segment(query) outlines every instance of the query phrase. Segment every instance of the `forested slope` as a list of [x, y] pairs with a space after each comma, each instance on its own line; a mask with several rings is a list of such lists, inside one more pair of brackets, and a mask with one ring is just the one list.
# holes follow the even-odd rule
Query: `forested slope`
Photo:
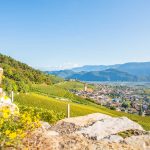
[[8, 91], [12, 90], [21, 92], [25, 92], [29, 90], [29, 86], [34, 83], [39, 84], [46, 84], [50, 85], [62, 81], [62, 79], [54, 76], [52, 75], [45, 74], [42, 72], [38, 70], [34, 69], [33, 68], [10, 57], [5, 55], [0, 54], [0, 67], [4, 69], [3, 84], [3, 86], [4, 90]]

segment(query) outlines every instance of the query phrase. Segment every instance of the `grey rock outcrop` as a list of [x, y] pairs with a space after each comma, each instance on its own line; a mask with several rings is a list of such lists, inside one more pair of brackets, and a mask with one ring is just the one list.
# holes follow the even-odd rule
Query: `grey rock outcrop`
[[78, 133], [82, 133], [82, 134], [86, 135], [91, 138], [96, 138], [94, 139], [100, 140], [110, 135], [119, 133], [120, 132], [132, 129], [135, 130], [135, 129], [142, 130], [144, 129], [138, 124], [132, 121], [125, 117], [121, 117], [119, 118], [107, 118], [96, 122], [92, 125], [86, 128], [80, 129], [82, 130], [78, 131]]
[[133, 147], [137, 147], [137, 150], [150, 150], [150, 134], [146, 134], [148, 135], [133, 136], [129, 137], [124, 140], [128, 145], [132, 145]]
[[51, 126], [48, 122], [45, 122], [41, 121], [40, 124], [41, 124], [41, 128], [44, 130], [48, 130], [52, 127]]
[[107, 115], [98, 113], [93, 113], [95, 114], [91, 114], [84, 116], [76, 117], [68, 118], [58, 121], [55, 126], [52, 127], [52, 130], [54, 130], [60, 133], [61, 134], [65, 134], [74, 133], [75, 131], [79, 131], [81, 128], [90, 126], [91, 125], [97, 121], [108, 118], [113, 118]]
[[[59, 121], [54, 125], [50, 127], [50, 125], [46, 123], [43, 123], [43, 126], [33, 133], [29, 140], [24, 139], [24, 144], [28, 143], [29, 144], [31, 148], [29, 149], [35, 149], [58, 150], [112, 150], [149, 150], [150, 142], [150, 134], [147, 132], [138, 124], [125, 117], [121, 117], [115, 118], [103, 114], [98, 113], [85, 116], [69, 118]], [[121, 132], [128, 132], [131, 131], [135, 131], [135, 134], [131, 135], [125, 138], [122, 137], [118, 134]]]
[[111, 135], [109, 136], [104, 138], [103, 141], [112, 142], [122, 142], [124, 140], [121, 136], [117, 135]]

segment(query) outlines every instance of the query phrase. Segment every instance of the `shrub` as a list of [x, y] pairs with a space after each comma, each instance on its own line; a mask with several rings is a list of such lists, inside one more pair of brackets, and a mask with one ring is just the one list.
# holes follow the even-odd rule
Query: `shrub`
[[45, 121], [49, 123], [54, 123], [61, 119], [65, 118], [65, 114], [60, 112], [61, 113], [57, 113], [52, 110], [50, 110], [34, 107], [30, 107], [19, 105], [20, 111], [22, 113], [28, 112], [31, 116], [39, 116], [40, 120]]
[[110, 106], [111, 111], [112, 110], [116, 110], [115, 106]]
[[22, 139], [30, 135], [31, 131], [32, 131], [36, 128], [40, 127], [40, 124], [38, 116], [34, 116], [34, 117], [30, 115], [30, 114], [26, 112], [21, 114], [22, 113], [16, 113], [12, 115], [10, 112], [10, 109], [7, 107], [2, 107], [0, 110], [0, 149], [8, 147], [19, 148], [21, 148], [21, 143]]

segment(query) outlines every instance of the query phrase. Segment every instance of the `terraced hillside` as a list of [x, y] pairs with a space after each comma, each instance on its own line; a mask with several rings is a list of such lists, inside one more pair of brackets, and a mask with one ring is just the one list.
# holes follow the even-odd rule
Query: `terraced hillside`
[[[57, 85], [63, 88], [69, 90], [73, 90], [71, 89], [76, 90], [83, 90], [84, 88], [84, 83], [83, 82], [75, 81], [65, 81], [63, 82], [57, 83]], [[88, 84], [88, 88], [93, 89], [95, 88], [94, 85], [90, 84]]]
[[[66, 110], [68, 102], [67, 101], [63, 101], [57, 100], [53, 98], [50, 98], [46, 96], [42, 96], [37, 94], [20, 94], [15, 96], [15, 103], [19, 104], [20, 105], [32, 107], [36, 107], [45, 109], [50, 110], [52, 110], [56, 112], [61, 112], [66, 113]], [[150, 130], [150, 117], [143, 117], [136, 115], [129, 114], [121, 112], [119, 112], [107, 109], [107, 108], [94, 104], [85, 105], [81, 104], [78, 104], [70, 102], [71, 106], [71, 116], [79, 116], [88, 114], [98, 112], [110, 115], [111, 116], [126, 116], [132, 120], [137, 122], [143, 126], [146, 130]]]
[[[61, 112], [66, 113], [66, 110], [68, 102], [66, 101], [62, 101], [52, 98], [46, 97], [48, 96], [43, 96], [36, 94], [30, 94], [24, 95], [26, 94], [15, 95], [15, 102], [20, 104], [21, 105], [35, 107], [51, 110], [54, 110], [56, 112]], [[88, 114], [95, 112], [100, 112], [104, 113], [106, 111], [100, 110], [98, 109], [90, 106], [78, 104], [70, 102], [69, 102], [71, 105], [71, 116], [78, 116]], [[108, 111], [108, 113], [106, 112], [107, 114], [111, 115]]]
[[73, 94], [68, 90], [62, 86], [61, 87], [61, 82], [60, 84], [50, 85], [42, 85], [36, 84], [32, 85], [31, 90], [32, 92], [44, 95], [55, 98], [61, 100], [70, 101], [82, 104], [87, 104], [91, 103], [87, 100], [83, 98], [77, 96]]

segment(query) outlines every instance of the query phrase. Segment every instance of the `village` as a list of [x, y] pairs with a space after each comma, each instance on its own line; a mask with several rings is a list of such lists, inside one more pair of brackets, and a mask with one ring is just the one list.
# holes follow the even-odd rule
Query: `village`
[[96, 103], [100, 105], [104, 106], [113, 110], [126, 112], [127, 113], [136, 114], [144, 116], [149, 116], [150, 114], [150, 96], [144, 92], [144, 89], [136, 86], [132, 87], [119, 85], [98, 84], [95, 84], [96, 89], [92, 90], [89, 87], [88, 89], [88, 84], [85, 83], [84, 89], [79, 91], [76, 90], [72, 90], [70, 91], [78, 96], [93, 100]]

